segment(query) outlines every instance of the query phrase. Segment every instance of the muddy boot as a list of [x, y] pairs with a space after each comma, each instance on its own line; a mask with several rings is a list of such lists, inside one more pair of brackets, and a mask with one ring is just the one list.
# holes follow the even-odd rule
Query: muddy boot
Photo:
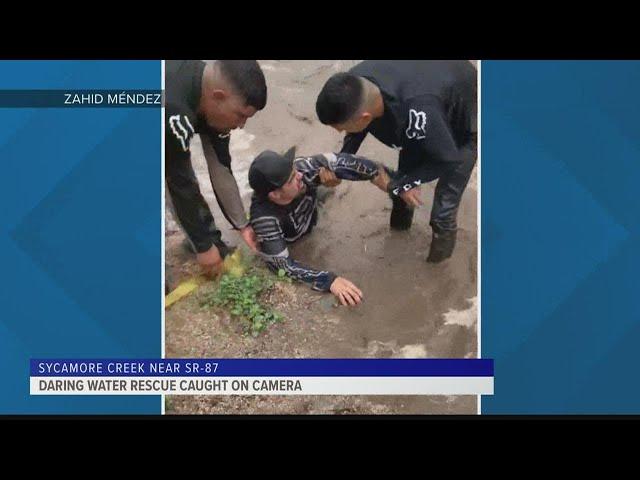
[[456, 242], [457, 230], [442, 230], [438, 228], [433, 228], [433, 235], [427, 262], [432, 263], [438, 263], [443, 261], [452, 255]]
[[214, 242], [214, 243], [218, 249], [222, 259], [225, 259], [227, 255], [231, 255], [235, 251], [237, 247], [233, 246], [229, 246], [224, 242], [222, 240]]
[[393, 205], [390, 218], [390, 228], [396, 230], [407, 230], [411, 227], [414, 213], [414, 209], [410, 207], [400, 198], [394, 197], [393, 199]]
[[[213, 242], [217, 247], [222, 258], [223, 259], [228, 255], [234, 252], [237, 247], [229, 247], [223, 240], [219, 240]], [[182, 243], [182, 247], [184, 251], [190, 253], [195, 254], [197, 253], [189, 239], [185, 238]]]

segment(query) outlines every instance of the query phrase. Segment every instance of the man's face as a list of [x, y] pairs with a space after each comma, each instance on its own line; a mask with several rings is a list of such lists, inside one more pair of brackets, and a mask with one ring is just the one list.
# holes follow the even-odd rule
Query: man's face
[[206, 99], [202, 109], [208, 125], [219, 133], [228, 133], [232, 130], [238, 128], [243, 128], [247, 120], [253, 116], [257, 111], [254, 107], [246, 105], [243, 99], [238, 95], [228, 92], [218, 90]]
[[294, 168], [287, 182], [281, 187], [273, 192], [275, 198], [278, 199], [279, 203], [286, 204], [290, 203], [307, 188], [302, 180], [302, 173], [299, 172]]
[[368, 127], [372, 120], [372, 116], [367, 112], [358, 113], [348, 120], [339, 124], [334, 124], [330, 126], [339, 132], [339, 133], [343, 132], [350, 133], [356, 133], [360, 132], [364, 130]]

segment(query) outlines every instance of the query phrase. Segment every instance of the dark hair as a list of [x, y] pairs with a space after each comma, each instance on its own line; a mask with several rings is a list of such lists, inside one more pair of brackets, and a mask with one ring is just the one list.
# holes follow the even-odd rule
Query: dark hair
[[242, 96], [248, 106], [252, 106], [258, 110], [262, 110], [265, 107], [267, 99], [267, 89], [264, 75], [257, 61], [253, 60], [218, 60], [217, 62], [223, 75], [234, 87], [238, 94]]
[[316, 111], [320, 122], [326, 125], [334, 125], [349, 120], [358, 110], [362, 102], [364, 89], [359, 77], [349, 73], [336, 73], [325, 84], [317, 98], [316, 107]]

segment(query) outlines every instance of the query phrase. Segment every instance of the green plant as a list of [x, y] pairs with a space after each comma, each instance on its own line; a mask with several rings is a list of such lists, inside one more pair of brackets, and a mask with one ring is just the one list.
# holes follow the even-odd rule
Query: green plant
[[277, 280], [286, 283], [290, 284], [293, 283], [293, 279], [290, 277], [286, 275], [286, 271], [283, 269], [279, 269], [277, 273], [276, 281]]
[[250, 273], [239, 277], [227, 274], [223, 275], [217, 289], [213, 293], [206, 296], [203, 301], [203, 305], [222, 307], [227, 308], [232, 315], [245, 321], [245, 331], [255, 337], [268, 326], [283, 319], [281, 315], [263, 306], [259, 301], [259, 297], [273, 286], [273, 281], [261, 274], [254, 271]]

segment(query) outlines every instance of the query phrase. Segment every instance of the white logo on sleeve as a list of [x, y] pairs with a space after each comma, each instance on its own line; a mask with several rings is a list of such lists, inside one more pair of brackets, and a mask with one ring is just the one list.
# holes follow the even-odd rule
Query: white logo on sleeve
[[426, 129], [427, 117], [425, 112], [421, 111], [417, 111], [413, 109], [410, 109], [409, 114], [409, 124], [406, 130], [406, 134], [409, 139], [424, 139], [426, 135]]
[[172, 131], [181, 143], [182, 147], [184, 151], [188, 151], [191, 137], [193, 136], [195, 132], [188, 118], [184, 115], [174, 115], [169, 117], [169, 124]]

